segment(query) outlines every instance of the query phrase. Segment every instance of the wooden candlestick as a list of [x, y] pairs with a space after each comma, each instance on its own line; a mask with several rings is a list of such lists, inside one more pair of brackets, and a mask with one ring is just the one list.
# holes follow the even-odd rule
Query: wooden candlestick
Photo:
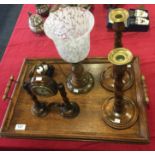
[[135, 103], [130, 99], [126, 97], [124, 97], [123, 92], [123, 88], [124, 82], [123, 84], [123, 79], [126, 69], [126, 65], [131, 62], [133, 58], [132, 54], [128, 49], [122, 48], [116, 48], [111, 51], [108, 56], [108, 60], [113, 64], [114, 86], [114, 96], [106, 99], [102, 107], [103, 113], [103, 120], [110, 126], [117, 129], [125, 129], [130, 127], [137, 121], [138, 115], [138, 109]]
[[[119, 113], [121, 113], [123, 110], [123, 106], [122, 102], [123, 98], [123, 80], [122, 82], [125, 73], [126, 67], [127, 66], [121, 66], [113, 65], [113, 70], [114, 80], [115, 78], [114, 83], [114, 87], [115, 99], [115, 103], [114, 110]], [[118, 48], [123, 47], [122, 38], [122, 31], [125, 29], [124, 22], [115, 22], [114, 20], [113, 29], [115, 31], [115, 35], [114, 48]], [[120, 15], [116, 15], [116, 18], [123, 17]]]
[[72, 118], [76, 117], [79, 113], [80, 109], [78, 105], [76, 105], [78, 104], [74, 102], [70, 102], [68, 97], [67, 96], [67, 92], [66, 94], [65, 88], [63, 84], [58, 84], [58, 88], [61, 96], [63, 100], [63, 103], [60, 107], [60, 112], [63, 117]]
[[47, 115], [49, 110], [48, 109], [48, 108], [45, 103], [39, 101], [37, 97], [35, 97], [37, 96], [33, 94], [30, 88], [30, 83], [29, 82], [25, 82], [23, 86], [23, 87], [31, 97], [32, 101], [33, 101], [33, 105], [31, 110], [33, 115], [35, 115], [39, 117], [42, 117]]
[[[119, 8], [118, 9], [114, 9], [110, 12], [109, 16], [111, 21], [113, 22], [113, 26], [112, 27], [115, 33], [114, 44], [114, 48], [119, 48], [123, 47], [122, 38], [122, 32], [124, 31], [125, 27], [125, 23], [127, 20], [129, 15], [127, 10]], [[114, 79], [114, 74], [112, 73], [115, 73], [114, 68], [117, 68], [117, 66], [113, 67], [109, 66], [106, 70], [101, 73], [101, 82], [100, 80], [102, 87], [103, 87], [108, 90], [113, 91], [115, 91], [114, 84], [115, 86]], [[134, 79], [131, 69], [127, 69], [124, 71], [124, 75], [123, 78], [124, 84], [122, 90], [123, 91], [128, 89], [132, 86]], [[124, 80], [125, 79], [127, 80]]]

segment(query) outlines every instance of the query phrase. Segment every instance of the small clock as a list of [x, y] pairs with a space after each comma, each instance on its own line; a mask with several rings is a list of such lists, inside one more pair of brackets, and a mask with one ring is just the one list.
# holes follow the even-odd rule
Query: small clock
[[41, 76], [37, 75], [33, 77], [30, 80], [30, 87], [31, 91], [36, 95], [43, 96], [49, 97], [47, 96], [52, 96], [56, 95], [58, 91], [57, 84], [53, 79], [46, 76]]
[[43, 63], [35, 65], [30, 71], [29, 76], [30, 78], [37, 75], [45, 75], [49, 77], [52, 77], [54, 73], [55, 68], [54, 67], [53, 65], [47, 64], [43, 62]]
[[54, 66], [51, 65], [43, 62], [43, 63], [38, 64], [33, 67], [30, 72], [29, 75], [30, 90], [36, 95], [43, 96], [52, 96], [56, 94], [58, 90], [57, 85], [57, 84], [52, 78], [55, 69]]
[[52, 93], [53, 95], [53, 93], [50, 88], [49, 88], [45, 86], [41, 86], [35, 85], [37, 86], [32, 86], [31, 89], [34, 93], [40, 96], [51, 96]]

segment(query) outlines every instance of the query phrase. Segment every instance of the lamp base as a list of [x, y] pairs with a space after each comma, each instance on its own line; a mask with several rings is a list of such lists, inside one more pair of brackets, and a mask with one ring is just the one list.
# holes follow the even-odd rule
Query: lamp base
[[[73, 84], [72, 79], [72, 74], [69, 75], [67, 79], [67, 87], [72, 93], [77, 94], [82, 94], [86, 93], [90, 91], [94, 85], [94, 79], [92, 75], [93, 74], [88, 73], [90, 72], [85, 72], [83, 77], [82, 78], [81, 82], [81, 86], [77, 86]], [[85, 84], [82, 84], [83, 83]]]
[[[114, 82], [113, 71], [113, 67], [111, 66], [109, 67], [101, 73], [100, 82], [102, 87], [110, 91], [114, 91]], [[122, 81], [124, 85], [123, 90], [127, 90], [128, 89], [133, 85], [134, 81], [133, 73], [132, 73], [131, 69], [127, 69], [125, 72], [125, 76], [123, 77], [123, 81]]]
[[114, 109], [115, 99], [114, 97], [110, 97], [105, 100], [103, 105], [102, 106], [102, 111], [103, 119], [107, 125], [108, 124], [111, 127], [117, 129], [126, 129], [134, 125], [136, 122], [138, 118], [138, 109], [136, 105], [133, 101], [128, 98], [124, 97], [123, 100], [122, 104], [124, 104], [124, 107], [122, 113], [117, 113]]

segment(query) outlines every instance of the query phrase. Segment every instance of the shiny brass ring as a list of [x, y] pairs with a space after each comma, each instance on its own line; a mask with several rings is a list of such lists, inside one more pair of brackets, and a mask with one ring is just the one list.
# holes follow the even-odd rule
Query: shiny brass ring
[[121, 8], [116, 8], [118, 9], [114, 9], [110, 11], [109, 16], [110, 20], [114, 23], [124, 22], [127, 21], [127, 20], [129, 16], [129, 12], [125, 9]]
[[108, 59], [112, 64], [117, 65], [125, 65], [131, 62], [133, 58], [133, 55], [131, 51], [125, 48], [116, 48], [112, 50], [111, 50], [109, 54], [108, 55]]

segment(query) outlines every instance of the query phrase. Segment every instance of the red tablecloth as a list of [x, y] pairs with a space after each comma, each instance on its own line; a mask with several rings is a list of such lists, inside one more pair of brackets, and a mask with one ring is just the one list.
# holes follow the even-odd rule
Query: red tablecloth
[[[147, 110], [148, 114], [148, 120], [150, 132], [150, 144], [140, 145], [142, 144], [130, 144], [102, 142], [87, 142], [67, 141], [41, 140], [19, 139], [0, 138], [0, 149], [39, 149], [62, 150], [155, 150], [155, 82], [154, 84], [155, 76], [155, 5], [145, 5], [145, 8], [149, 10], [151, 22], [150, 31], [148, 32], [142, 32], [124, 33], [123, 44], [124, 42], [124, 47], [128, 48], [136, 55], [140, 57], [141, 63], [141, 68], [146, 78], [147, 85], [149, 90], [150, 104], [149, 102], [150, 108]], [[10, 76], [12, 74], [17, 78], [22, 63], [25, 58], [32, 58], [59, 57], [55, 47], [52, 41], [45, 36], [36, 35], [31, 32], [28, 27], [28, 17], [27, 12], [30, 11], [34, 12], [34, 5], [24, 5], [16, 25], [13, 33], [6, 50], [2, 60], [0, 63], [0, 121], [1, 124], [7, 107], [9, 105], [1, 100], [5, 87]], [[95, 26], [91, 34], [91, 48], [89, 56], [94, 57], [102, 56], [103, 57], [107, 56], [108, 52], [113, 48], [114, 36], [114, 32], [107, 32], [105, 21], [106, 11], [103, 7], [103, 5], [95, 5], [94, 13], [95, 17]], [[134, 8], [138, 7], [138, 5], [123, 5], [124, 8]]]

